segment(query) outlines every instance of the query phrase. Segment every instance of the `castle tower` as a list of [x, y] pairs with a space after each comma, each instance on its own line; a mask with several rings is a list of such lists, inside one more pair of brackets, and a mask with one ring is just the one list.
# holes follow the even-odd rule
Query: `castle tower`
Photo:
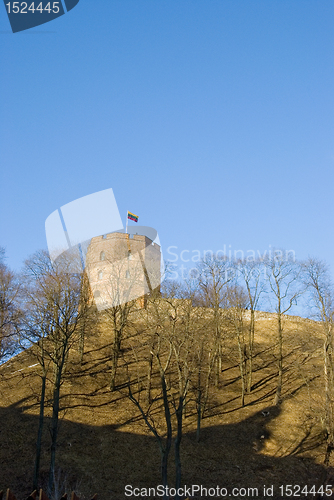
[[160, 246], [145, 235], [120, 233], [116, 232], [92, 238], [87, 251], [86, 260], [86, 270], [95, 304], [100, 310], [119, 305], [137, 299], [141, 298], [141, 302], [144, 306], [144, 297], [149, 295], [160, 286], [161, 275], [160, 271], [161, 259]]

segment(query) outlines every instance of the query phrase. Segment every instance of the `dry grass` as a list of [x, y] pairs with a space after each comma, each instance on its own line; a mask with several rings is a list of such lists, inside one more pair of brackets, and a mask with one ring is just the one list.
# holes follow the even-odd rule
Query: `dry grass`
[[[196, 415], [190, 402], [184, 422], [184, 435], [181, 447], [184, 485], [201, 484], [207, 487], [257, 487], [262, 498], [263, 484], [276, 486], [274, 498], [280, 498], [278, 488], [279, 484], [321, 484], [330, 470], [323, 468], [324, 452], [322, 421], [323, 389], [321, 362], [322, 340], [320, 326], [314, 322], [293, 318], [285, 321], [285, 368], [282, 404], [277, 408], [272, 406], [276, 380], [275, 352], [272, 347], [275, 338], [273, 318], [268, 317], [257, 320], [256, 343], [256, 355], [254, 369], [254, 390], [246, 398], [246, 407], [240, 408], [240, 383], [236, 352], [232, 340], [227, 341], [220, 387], [212, 391], [209, 409], [203, 421], [201, 440], [198, 444], [195, 437]], [[57, 456], [59, 483], [68, 490], [75, 489], [83, 499], [97, 491], [100, 500], [123, 499], [125, 484], [143, 487], [160, 485], [159, 454], [157, 443], [140, 417], [138, 411], [126, 396], [125, 388], [111, 394], [108, 388], [110, 372], [110, 339], [106, 330], [101, 328], [100, 333], [87, 340], [83, 365], [74, 352], [62, 389], [62, 411]], [[0, 443], [0, 490], [9, 487], [21, 498], [30, 493], [31, 488], [37, 427], [40, 380], [35, 367], [29, 367], [37, 362], [30, 352], [26, 350], [0, 369]], [[46, 411], [47, 419], [44, 432], [41, 477], [46, 482], [48, 468], [50, 407]], [[124, 350], [130, 352], [131, 346], [138, 340], [134, 337], [124, 342]], [[163, 420], [157, 408], [156, 422], [159, 429], [163, 430]], [[170, 461], [170, 485], [173, 485], [173, 452]], [[121, 361], [119, 383], [127, 379]], [[262, 415], [263, 410], [270, 411], [267, 416]]]

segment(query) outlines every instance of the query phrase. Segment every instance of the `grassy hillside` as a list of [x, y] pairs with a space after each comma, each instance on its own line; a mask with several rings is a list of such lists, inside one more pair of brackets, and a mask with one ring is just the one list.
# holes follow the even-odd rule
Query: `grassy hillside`
[[[321, 357], [322, 337], [320, 325], [315, 322], [293, 317], [284, 319], [284, 380], [282, 404], [273, 407], [277, 371], [275, 351], [275, 316], [258, 313], [256, 323], [253, 391], [246, 395], [245, 407], [240, 407], [240, 379], [236, 341], [226, 328], [222, 371], [219, 386], [211, 388], [208, 409], [204, 418], [200, 442], [196, 442], [196, 414], [190, 391], [184, 422], [184, 433], [181, 449], [183, 485], [200, 484], [206, 487], [258, 487], [258, 497], [263, 497], [263, 485], [274, 485], [274, 495], [269, 498], [282, 498], [278, 485], [321, 485], [333, 470], [323, 466], [325, 451], [322, 423], [323, 399], [323, 386]], [[129, 364], [133, 381], [136, 374], [144, 379], [146, 372], [141, 350], [146, 336], [144, 328], [133, 327], [124, 341], [120, 360], [116, 391], [109, 390], [112, 337], [108, 326], [101, 320], [97, 331], [86, 339], [85, 350], [82, 364], [76, 349], [71, 353], [62, 389], [61, 404], [62, 411], [57, 454], [57, 464], [60, 489], [75, 489], [84, 499], [97, 492], [100, 500], [125, 499], [124, 485], [149, 488], [160, 484], [160, 457], [156, 440], [143, 421], [138, 410], [127, 396], [125, 363]], [[14, 358], [0, 368], [0, 490], [9, 487], [21, 498], [30, 493], [31, 488], [38, 421], [40, 383], [37, 361], [31, 351], [27, 350]], [[41, 477], [44, 483], [47, 477], [50, 441], [48, 427], [51, 411], [48, 406], [44, 431]], [[154, 419], [158, 430], [164, 433], [164, 422], [161, 410], [162, 400], [155, 401]], [[173, 447], [170, 455], [169, 484], [174, 485]], [[154, 376], [154, 395], [159, 396], [159, 377], [155, 367]], [[138, 353], [138, 363], [134, 363], [133, 351]], [[251, 498], [242, 494], [238, 498]], [[133, 393], [138, 389], [134, 382]]]

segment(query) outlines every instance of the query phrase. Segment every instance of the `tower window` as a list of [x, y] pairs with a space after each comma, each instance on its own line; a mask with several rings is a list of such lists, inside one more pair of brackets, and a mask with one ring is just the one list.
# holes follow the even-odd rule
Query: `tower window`
[[103, 271], [99, 271], [98, 274], [98, 278], [100, 281], [103, 277]]
[[127, 269], [126, 274], [126, 278], [130, 278], [130, 273]]
[[100, 260], [103, 261], [105, 260], [105, 253], [103, 250], [100, 254]]
[[128, 260], [132, 260], [132, 255], [131, 251], [128, 251]]

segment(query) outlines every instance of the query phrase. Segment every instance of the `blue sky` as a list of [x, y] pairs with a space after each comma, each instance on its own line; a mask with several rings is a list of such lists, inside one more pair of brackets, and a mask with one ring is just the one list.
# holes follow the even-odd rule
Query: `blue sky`
[[333, 204], [334, 130], [334, 5], [332, 0], [167, 0], [81, 0], [71, 12], [45, 25], [12, 35], [4, 6], [0, 8], [1, 119], [0, 148], [0, 246], [6, 247], [9, 265], [16, 270], [34, 250], [46, 247], [44, 224], [49, 214], [64, 204], [91, 193], [112, 187], [122, 216], [129, 210], [139, 215], [139, 223], [157, 228], [166, 258], [171, 245], [174, 252], [228, 248], [264, 252], [270, 245], [295, 250], [297, 257], [317, 256], [326, 260], [334, 270]]

